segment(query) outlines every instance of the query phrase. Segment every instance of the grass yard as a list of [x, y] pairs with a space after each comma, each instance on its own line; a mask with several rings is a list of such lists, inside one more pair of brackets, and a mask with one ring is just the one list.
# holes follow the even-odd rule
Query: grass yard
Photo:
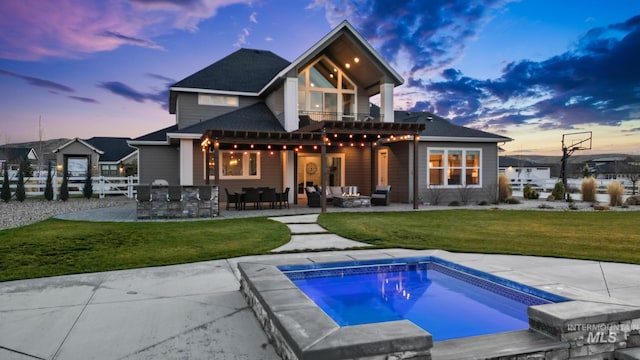
[[388, 213], [335, 213], [323, 214], [318, 222], [330, 231], [348, 238], [386, 248], [397, 247], [416, 249], [440, 249], [452, 251], [545, 256], [607, 261], [640, 264], [640, 212], [635, 211], [587, 212], [472, 210], [447, 210], [439, 211]]
[[0, 231], [0, 281], [79, 273], [184, 263], [264, 253], [289, 241], [289, 230], [285, 225], [265, 218], [251, 218], [249, 219], [197, 221], [187, 222], [128, 222], [118, 223], [82, 222], [51, 219], [24, 227]]
[[[330, 231], [348, 238], [369, 243], [381, 248], [441, 249], [450, 251], [547, 256], [597, 260], [640, 264], [640, 211], [587, 212], [476, 210], [444, 210], [439, 211], [372, 213], [327, 213], [320, 216], [319, 223]], [[52, 219], [24, 227], [0, 231], [0, 281], [50, 276], [184, 263], [266, 253], [289, 241], [290, 233], [284, 224], [263, 218], [236, 219], [183, 222], [146, 222], [106, 223], [68, 221]]]

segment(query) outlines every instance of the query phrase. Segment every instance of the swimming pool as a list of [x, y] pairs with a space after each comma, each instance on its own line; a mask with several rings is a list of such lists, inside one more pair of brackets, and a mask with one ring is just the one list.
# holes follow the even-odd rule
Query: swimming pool
[[407, 319], [430, 333], [436, 341], [527, 329], [529, 325], [527, 313], [527, 307], [563, 301], [567, 299], [434, 257], [398, 259], [365, 263], [318, 264], [298, 266], [281, 266], [280, 270], [328, 315], [340, 326], [349, 326]]
[[[475, 349], [481, 344], [487, 356], [552, 351], [566, 348], [566, 344], [532, 330], [509, 331], [481, 336], [474, 336], [435, 342], [431, 332], [406, 319], [394, 320], [390, 318], [376, 322], [356, 324], [357, 318], [353, 325], [341, 325], [343, 321], [334, 319], [295, 284], [293, 278], [323, 278], [328, 276], [347, 277], [359, 273], [375, 274], [382, 278], [375, 289], [385, 292], [389, 300], [392, 293], [396, 302], [412, 300], [421, 291], [420, 287], [429, 288], [434, 286], [434, 278], [418, 283], [417, 288], [410, 290], [403, 277], [420, 276], [435, 272], [433, 268], [439, 267], [438, 271], [454, 278], [444, 282], [450, 286], [454, 280], [474, 284], [477, 288], [537, 301], [563, 302], [569, 299], [532, 287], [430, 255], [414, 257], [395, 257], [385, 252], [377, 256], [369, 256], [370, 250], [350, 257], [348, 262], [342, 256], [331, 257], [310, 255], [279, 257], [264, 261], [239, 262], [241, 291], [279, 355], [287, 359], [345, 359], [383, 356], [396, 358], [421, 357], [430, 358], [433, 349], [442, 358], [457, 358], [459, 345], [463, 352]], [[527, 308], [529, 313], [535, 313], [534, 324], [530, 327], [537, 329], [556, 329], [555, 316], [551, 307], [562, 304], [551, 303]], [[443, 322], [449, 324], [459, 310], [437, 312], [450, 314], [452, 318], [442, 317]], [[465, 331], [466, 325], [451, 325], [454, 330]], [[376, 310], [361, 310], [361, 314], [383, 312]], [[399, 285], [398, 276], [403, 276], [402, 286]], [[361, 295], [360, 299], [368, 299], [370, 295]], [[410, 275], [398, 275], [409, 270]], [[352, 293], [343, 296], [350, 299]], [[347, 284], [346, 288], [355, 287]]]

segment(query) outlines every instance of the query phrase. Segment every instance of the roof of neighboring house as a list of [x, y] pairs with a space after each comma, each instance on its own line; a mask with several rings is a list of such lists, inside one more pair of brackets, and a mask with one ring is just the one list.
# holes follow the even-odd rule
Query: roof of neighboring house
[[203, 69], [172, 85], [171, 88], [188, 88], [240, 92], [257, 93], [281, 70], [291, 63], [269, 51], [264, 50], [246, 49], [242, 48]]
[[510, 167], [508, 166], [516, 167], [549, 167], [548, 165], [544, 165], [536, 163], [531, 161], [525, 160], [515, 157], [503, 156], [499, 156], [499, 167]]
[[168, 127], [161, 129], [151, 133], [146, 134], [128, 141], [129, 144], [134, 144], [140, 142], [160, 142], [167, 143], [167, 133], [174, 132], [178, 129], [178, 125], [173, 125]]
[[172, 131], [173, 133], [196, 134], [202, 134], [208, 129], [231, 130], [273, 131], [285, 131], [284, 128], [265, 103], [260, 102], [250, 106], [236, 110], [232, 112], [224, 114], [177, 131]]
[[433, 141], [456, 141], [503, 142], [512, 141], [511, 138], [506, 137], [454, 124], [447, 120], [434, 114], [427, 112], [394, 111], [395, 122], [421, 122], [426, 124], [426, 128], [420, 135], [422, 139]]
[[22, 147], [0, 146], [0, 160], [9, 162], [10, 163], [18, 163], [22, 161], [22, 160], [26, 158], [28, 159], [30, 155], [35, 160], [37, 159], [37, 155], [33, 148], [29, 147]]
[[86, 141], [77, 137], [73, 139], [64, 144], [57, 148], [52, 151], [53, 153], [57, 153], [67, 147], [76, 142], [78, 142], [95, 152], [99, 154], [103, 154], [104, 152]]
[[137, 150], [128, 146], [127, 142], [131, 138], [117, 137], [94, 137], [86, 140], [86, 142], [103, 151], [103, 153], [100, 157], [100, 162], [117, 162], [122, 160], [129, 156]]

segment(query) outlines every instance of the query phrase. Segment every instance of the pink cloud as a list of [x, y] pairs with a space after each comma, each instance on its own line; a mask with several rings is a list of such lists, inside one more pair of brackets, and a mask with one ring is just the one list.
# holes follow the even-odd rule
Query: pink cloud
[[250, 3], [250, 0], [188, 0], [182, 1], [160, 0], [135, 0], [130, 2], [91, 0], [66, 0], [50, 1], [28, 0], [9, 0], [0, 5], [0, 57], [15, 60], [37, 61], [46, 58], [80, 58], [92, 53], [113, 50], [123, 45], [130, 45], [162, 50], [162, 46], [153, 41], [153, 37], [171, 32], [176, 29], [195, 31], [200, 21], [214, 16], [219, 8], [238, 3]]

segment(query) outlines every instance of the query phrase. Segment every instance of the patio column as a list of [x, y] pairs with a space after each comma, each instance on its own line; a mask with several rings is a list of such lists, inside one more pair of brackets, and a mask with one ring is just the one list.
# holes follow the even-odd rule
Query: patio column
[[413, 208], [418, 210], [419, 206], [419, 174], [418, 170], [419, 166], [419, 133], [414, 134], [413, 149]]
[[326, 185], [327, 181], [326, 170], [327, 163], [326, 156], [326, 141], [324, 140], [326, 137], [326, 130], [324, 127], [322, 130], [322, 139], [323, 139], [321, 147], [321, 213], [326, 213], [327, 209]]
[[180, 185], [193, 185], [193, 147], [194, 147], [192, 139], [180, 139]]
[[[213, 155], [214, 165], [214, 173], [215, 179], [214, 183], [218, 190], [218, 194], [220, 194], [220, 165], [219, 152], [220, 144], [217, 138], [214, 141], [214, 151]], [[207, 167], [208, 169], [208, 164]]]
[[383, 117], [383, 122], [387, 122], [394, 123], [394, 116], [393, 93], [394, 85], [391, 83], [382, 83], [380, 87], [380, 113]]

